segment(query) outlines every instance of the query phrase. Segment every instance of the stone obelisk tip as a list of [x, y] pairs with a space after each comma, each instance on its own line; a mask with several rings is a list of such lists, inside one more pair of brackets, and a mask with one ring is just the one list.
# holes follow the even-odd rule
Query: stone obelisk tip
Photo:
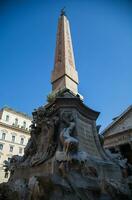
[[61, 14], [59, 15], [63, 16], [66, 16], [66, 13], [65, 8], [64, 6], [61, 10]]

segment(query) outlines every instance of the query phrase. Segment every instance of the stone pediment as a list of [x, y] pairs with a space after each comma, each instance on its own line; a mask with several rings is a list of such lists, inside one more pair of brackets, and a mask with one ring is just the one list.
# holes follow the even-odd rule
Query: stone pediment
[[124, 132], [127, 130], [131, 129], [132, 127], [132, 106], [129, 107], [119, 116], [113, 120], [113, 122], [107, 127], [106, 128], [102, 133], [105, 137], [108, 136], [113, 135], [117, 133]]

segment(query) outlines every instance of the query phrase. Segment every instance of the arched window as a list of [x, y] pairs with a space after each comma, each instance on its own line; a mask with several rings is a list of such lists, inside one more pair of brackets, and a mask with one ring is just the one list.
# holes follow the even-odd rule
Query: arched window
[[15, 122], [15, 126], [19, 125], [18, 124], [18, 119], [16, 117]]
[[24, 144], [24, 138], [21, 138], [20, 143], [20, 144]]
[[3, 150], [3, 144], [0, 144], [0, 150]]
[[8, 151], [13, 152], [13, 146], [10, 146], [10, 150]]
[[23, 128], [26, 128], [26, 122], [24, 120], [23, 124]]
[[15, 142], [15, 135], [12, 135], [12, 142]]
[[22, 154], [22, 148], [20, 146], [19, 150], [19, 154]]
[[2, 140], [5, 140], [6, 135], [7, 134], [3, 132], [2, 135]]
[[12, 157], [8, 157], [8, 161], [10, 162], [11, 158]]
[[9, 115], [6, 115], [6, 121], [9, 122]]

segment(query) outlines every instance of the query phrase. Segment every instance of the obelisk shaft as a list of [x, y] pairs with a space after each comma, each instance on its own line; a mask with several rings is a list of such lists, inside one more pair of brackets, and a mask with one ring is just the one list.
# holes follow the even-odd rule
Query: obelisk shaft
[[66, 88], [71, 90], [74, 94], [77, 94], [78, 92], [78, 74], [75, 68], [74, 54], [73, 52], [71, 36], [69, 22], [67, 18], [64, 14], [61, 14], [59, 19], [58, 26], [57, 36], [56, 45], [55, 58], [54, 69], [52, 73], [51, 84], [52, 82], [52, 88], [53, 92], [57, 92], [62, 89]]

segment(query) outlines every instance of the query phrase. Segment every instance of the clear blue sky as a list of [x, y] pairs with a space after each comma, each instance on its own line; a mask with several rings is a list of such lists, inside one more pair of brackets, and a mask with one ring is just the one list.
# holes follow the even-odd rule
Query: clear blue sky
[[91, 108], [101, 112], [97, 122], [102, 125], [103, 128], [110, 123], [112, 118], [119, 114], [132, 103], [132, 6], [131, 1], [105, 0], [66, 0], [30, 0], [4, 0], [0, 2], [0, 107], [7, 105], [21, 111], [31, 114], [32, 110], [45, 103], [47, 94], [51, 91], [50, 76], [53, 68], [57, 26], [58, 18], [61, 7], [66, 6], [67, 13], [70, 23], [75, 57], [76, 65], [79, 75], [80, 84], [79, 85], [79, 91], [84, 97], [84, 102]]

